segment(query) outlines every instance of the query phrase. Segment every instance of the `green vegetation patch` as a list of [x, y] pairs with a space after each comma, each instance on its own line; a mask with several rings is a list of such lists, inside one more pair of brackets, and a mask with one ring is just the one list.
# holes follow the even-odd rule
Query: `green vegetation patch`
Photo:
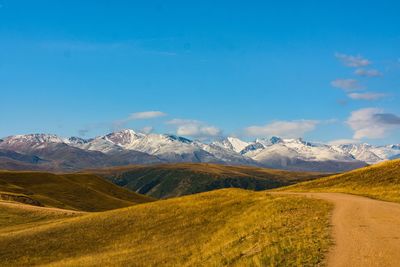
[[285, 186], [312, 179], [319, 178], [327, 174], [308, 172], [294, 172], [247, 166], [231, 166], [215, 164], [197, 163], [178, 163], [176, 164], [148, 165], [149, 166], [131, 166], [99, 170], [93, 171], [116, 184], [127, 188], [133, 191], [153, 197], [158, 198], [166, 198], [186, 195], [210, 191], [225, 188], [237, 188], [254, 190], [258, 191]]

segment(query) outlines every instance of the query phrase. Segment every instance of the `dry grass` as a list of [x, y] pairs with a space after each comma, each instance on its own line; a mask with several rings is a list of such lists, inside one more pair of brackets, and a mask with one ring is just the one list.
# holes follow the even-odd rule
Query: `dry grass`
[[95, 175], [89, 174], [54, 174], [42, 172], [22, 172], [0, 171], [0, 199], [13, 199], [9, 196], [13, 196], [14, 200], [28, 203], [31, 198], [33, 204], [37, 202], [44, 206], [86, 211], [101, 211], [125, 207], [140, 203], [148, 202], [153, 200], [152, 198], [134, 193], [126, 189], [117, 186]]
[[2, 235], [9, 234], [14, 234], [18, 231], [27, 229], [54, 222], [55, 221], [59, 221], [64, 219], [83, 215], [85, 213], [74, 211], [51, 208], [37, 207], [29, 205], [25, 205], [17, 203], [0, 201], [0, 240]]
[[382, 200], [396, 202], [400, 203], [400, 160], [392, 160], [346, 173], [323, 178], [308, 182], [301, 183], [296, 185], [278, 189], [278, 191], [311, 192], [337, 192], [355, 194]]
[[[321, 263], [330, 243], [329, 234], [329, 214], [332, 206], [324, 201], [294, 196], [272, 196], [264, 192], [254, 192], [237, 189], [225, 189], [189, 196], [153, 202], [116, 210], [85, 214], [61, 215], [62, 211], [45, 219], [45, 223], [36, 226], [28, 219], [25, 229], [20, 228], [14, 232], [7, 231], [7, 235], [0, 227], [0, 262], [7, 266], [46, 265], [77, 266], [81, 265], [96, 266], [224, 266], [314, 266]], [[19, 217], [23, 215], [14, 214], [6, 224], [12, 224], [14, 220], [24, 224]]]

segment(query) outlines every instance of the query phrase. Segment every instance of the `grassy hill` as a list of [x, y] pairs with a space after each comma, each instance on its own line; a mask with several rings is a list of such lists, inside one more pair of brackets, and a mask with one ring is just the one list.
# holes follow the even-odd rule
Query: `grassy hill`
[[400, 202], [400, 159], [396, 160], [388, 161], [382, 163], [341, 174], [331, 176], [308, 182], [306, 182], [280, 189], [279, 190], [287, 191], [310, 192], [340, 192], [361, 195], [383, 200], [396, 202]]
[[264, 192], [255, 192], [236, 189], [225, 189], [205, 193], [153, 202], [110, 211], [91, 213], [80, 213], [16, 204], [0, 203], [0, 262], [6, 266], [49, 265], [67, 266], [228, 266], [315, 266], [321, 263], [330, 243], [329, 234], [329, 214], [332, 206], [324, 201], [294, 196], [271, 196]]
[[41, 207], [23, 204], [15, 202], [0, 201], [0, 240], [2, 237], [2, 235], [10, 233], [10, 234], [14, 234], [19, 231], [29, 228], [35, 227], [39, 227], [43, 225], [57, 221], [62, 221], [63, 219], [70, 218], [83, 215], [85, 212], [76, 211], [59, 209], [55, 208]]
[[117, 186], [95, 175], [89, 174], [55, 174], [40, 172], [22, 172], [0, 171], [0, 199], [25, 203], [38, 206], [44, 206], [86, 211], [100, 211], [125, 207], [140, 203], [148, 202], [154, 200], [149, 197], [138, 194]]
[[181, 163], [177, 164], [144, 165], [98, 170], [93, 171], [116, 184], [127, 188], [133, 191], [151, 196], [157, 198], [164, 198], [173, 197], [231, 187], [238, 188], [256, 190], [262, 190], [280, 187], [325, 176], [324, 174], [308, 172], [294, 172], [262, 168], [245, 166], [231, 166], [215, 164], [193, 163]]

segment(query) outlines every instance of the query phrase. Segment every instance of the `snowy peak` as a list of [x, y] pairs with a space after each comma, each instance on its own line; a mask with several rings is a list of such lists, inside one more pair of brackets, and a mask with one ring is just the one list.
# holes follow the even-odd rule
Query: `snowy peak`
[[354, 159], [350, 154], [334, 150], [328, 145], [306, 142], [301, 139], [281, 139], [275, 138], [272, 140], [257, 140], [253, 146], [247, 147], [244, 154], [247, 156], [262, 162], [273, 160], [277, 158], [283, 158], [295, 160], [312, 161], [341, 161], [345, 162], [350, 161], [354, 161]]
[[282, 139], [278, 137], [275, 136], [270, 138], [270, 142], [271, 144], [275, 144], [283, 142], [283, 139]]
[[282, 140], [284, 139], [274, 136], [268, 139], [263, 138], [259, 139], [256, 139], [255, 143], [258, 143], [264, 145], [265, 147], [276, 144], [281, 143], [285, 140]]
[[[210, 144], [191, 140], [184, 137], [168, 134], [150, 134], [138, 133], [130, 129], [126, 129], [91, 139], [85, 139], [77, 137], [61, 138], [56, 135], [46, 134], [34, 134], [10, 136], [0, 140], [0, 149], [12, 150], [16, 152], [35, 155], [41, 151], [52, 153], [70, 147], [75, 147], [72, 151], [81, 153], [76, 148], [89, 152], [94, 151], [103, 152], [102, 157], [116, 157], [123, 155], [125, 162], [148, 162], [150, 158], [159, 162], [206, 162], [247, 165], [255, 165], [281, 169], [327, 171], [331, 172], [348, 170], [363, 166], [367, 163], [371, 164], [386, 160], [400, 157], [400, 145], [396, 144], [383, 146], [374, 146], [367, 144], [330, 145], [319, 143], [308, 142], [300, 138], [296, 139], [285, 139], [278, 137], [274, 137], [266, 139], [257, 139], [252, 142], [247, 142], [234, 137], [228, 137]], [[141, 157], [141, 159], [132, 161], [129, 157]]]
[[342, 145], [332, 146], [332, 148], [339, 152], [351, 154], [355, 159], [366, 162], [370, 164], [375, 163], [376, 163], [383, 160], [381, 158], [373, 152], [373, 148], [371, 145], [367, 144], [346, 144]]
[[26, 135], [17, 135], [8, 137], [4, 139], [4, 141], [10, 143], [8, 144], [25, 143], [29, 143], [35, 145], [47, 143], [63, 143], [62, 139], [56, 135], [50, 134], [28, 134]]
[[56, 135], [50, 134], [28, 134], [26, 135], [20, 135], [10, 136], [3, 139], [3, 142], [0, 143], [0, 147], [4, 147], [12, 149], [16, 151], [23, 151], [29, 149], [39, 148], [43, 148], [50, 144], [64, 143], [64, 140]]
[[72, 145], [82, 145], [86, 144], [91, 140], [87, 140], [79, 137], [72, 136], [74, 137], [70, 137], [66, 139], [65, 138], [65, 143]]
[[103, 137], [104, 139], [122, 147], [128, 147], [132, 145], [145, 136], [144, 134], [136, 133], [135, 131], [128, 129], [124, 130], [123, 130], [116, 132], [111, 133]]
[[15, 151], [13, 152], [24, 153], [29, 152], [36, 149], [43, 149], [51, 146], [55, 146], [59, 144], [64, 144], [64, 140], [56, 135], [50, 134], [29, 134], [25, 135], [19, 135], [11, 136], [4, 138], [2, 142], [0, 142], [0, 148]]
[[390, 159], [400, 154], [400, 145], [373, 146], [369, 144], [364, 143], [362, 144], [348, 144], [333, 146], [333, 148], [339, 151], [344, 151], [353, 155], [356, 159], [372, 164], [380, 162], [386, 160]]
[[249, 143], [241, 140], [237, 138], [233, 137], [228, 137], [220, 141], [213, 142], [213, 146], [214, 145], [231, 150], [237, 153], [239, 153], [249, 145]]
[[101, 143], [107, 143], [107, 142], [111, 145], [115, 145], [128, 150], [135, 150], [145, 152], [154, 150], [155, 147], [162, 147], [174, 144], [188, 145], [192, 143], [192, 141], [183, 137], [173, 135], [163, 134], [149, 134], [137, 133], [132, 130], [128, 129], [108, 134], [99, 138], [105, 140]]
[[161, 135], [163, 136], [170, 141], [174, 142], [176, 142], [174, 141], [179, 142], [187, 144], [191, 144], [192, 142], [192, 141], [186, 138], [174, 135]]
[[240, 153], [243, 155], [244, 155], [250, 152], [264, 149], [265, 148], [266, 148], [263, 144], [259, 142], [254, 142], [256, 143], [251, 143], [243, 149]]

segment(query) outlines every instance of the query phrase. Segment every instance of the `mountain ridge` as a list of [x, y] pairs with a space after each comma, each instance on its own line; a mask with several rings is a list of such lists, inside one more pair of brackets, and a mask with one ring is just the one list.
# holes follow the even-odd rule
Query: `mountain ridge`
[[[129, 129], [126, 129], [93, 138], [86, 139], [78, 137], [63, 138], [53, 134], [32, 134], [8, 136], [0, 140], [0, 149], [9, 151], [8, 156], [0, 155], [0, 167], [7, 169], [7, 165], [12, 169], [36, 169], [70, 171], [92, 168], [119, 166], [133, 164], [152, 164], [185, 162], [212, 163], [235, 165], [246, 165], [298, 171], [339, 172], [346, 171], [398, 157], [400, 153], [400, 145], [394, 144], [383, 146], [374, 146], [367, 144], [330, 145], [305, 141], [301, 138], [295, 139], [285, 139], [278, 137], [272, 137], [268, 139], [257, 139], [251, 142], [244, 141], [234, 137], [229, 137], [209, 143], [169, 134], [139, 133]], [[10, 152], [20, 153], [19, 158], [37, 157], [39, 163], [22, 162], [10, 156]]]

